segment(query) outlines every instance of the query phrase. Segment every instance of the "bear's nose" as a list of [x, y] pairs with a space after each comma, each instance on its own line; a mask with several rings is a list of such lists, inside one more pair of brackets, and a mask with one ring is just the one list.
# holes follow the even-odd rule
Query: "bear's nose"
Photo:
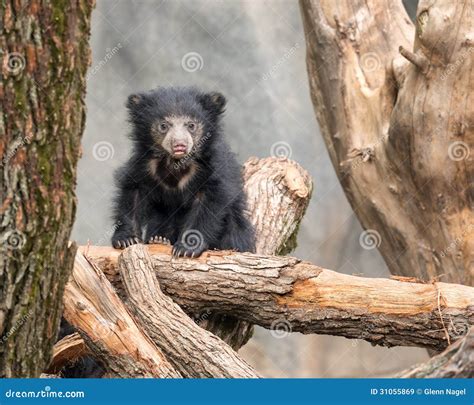
[[187, 145], [183, 142], [178, 142], [173, 145], [173, 153], [178, 154], [186, 153], [187, 151]]

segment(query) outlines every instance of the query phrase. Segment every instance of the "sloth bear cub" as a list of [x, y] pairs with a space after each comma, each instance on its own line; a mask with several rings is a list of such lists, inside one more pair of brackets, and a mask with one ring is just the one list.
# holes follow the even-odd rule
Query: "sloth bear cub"
[[251, 252], [255, 251], [254, 232], [252, 226], [244, 214], [246, 206], [241, 177], [241, 169], [223, 137], [220, 121], [225, 108], [226, 100], [220, 93], [204, 93], [194, 88], [173, 88], [162, 88], [129, 96], [127, 104], [132, 130], [131, 137], [134, 143], [131, 158], [117, 173], [118, 195], [115, 202], [114, 218], [117, 227], [112, 238], [113, 247], [121, 249], [137, 243], [158, 243], [173, 244], [173, 256], [198, 257], [206, 249], [231, 249]]

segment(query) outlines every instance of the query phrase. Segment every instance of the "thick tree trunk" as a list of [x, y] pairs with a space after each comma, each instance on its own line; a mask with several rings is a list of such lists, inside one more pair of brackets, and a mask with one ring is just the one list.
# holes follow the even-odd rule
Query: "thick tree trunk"
[[[291, 252], [296, 246], [296, 237], [299, 225], [310, 200], [312, 189], [312, 182], [308, 173], [299, 165], [291, 160], [271, 157], [263, 159], [251, 158], [245, 164], [243, 170], [244, 189], [247, 196], [249, 217], [256, 230], [256, 252], [262, 254], [285, 254]], [[229, 314], [225, 315], [213, 312], [205, 312], [197, 315], [200, 326], [218, 336], [236, 350], [246, 343], [253, 333], [253, 325], [245, 321], [236, 319]]]
[[[366, 340], [374, 344], [389, 346], [397, 345], [425, 347], [442, 351], [450, 343], [466, 334], [470, 326], [474, 324], [474, 287], [437, 282], [428, 284], [416, 282], [357, 277], [338, 273], [289, 257], [265, 256], [224, 251], [206, 253], [198, 259], [171, 259], [169, 246], [148, 246], [156, 274], [163, 291], [182, 307], [188, 314], [195, 315], [211, 312], [232, 314], [238, 318], [274, 330], [276, 334], [293, 332], [330, 334]], [[83, 247], [84, 254], [102, 270], [120, 293], [123, 288], [117, 266], [120, 251], [107, 247]]]
[[188, 378], [254, 378], [258, 377], [255, 371], [243, 360], [237, 355], [233, 349], [213, 334], [203, 329], [187, 316], [180, 307], [167, 296], [162, 293], [153, 268], [153, 264], [147, 250], [144, 245], [135, 245], [124, 251], [119, 258], [119, 267], [122, 280], [126, 290], [125, 299], [127, 306], [139, 321], [146, 332], [154, 342], [163, 352], [166, 357], [181, 375]]
[[89, 263], [83, 255], [78, 253], [75, 261], [73, 273], [65, 288], [64, 301], [64, 315], [67, 321], [79, 330], [92, 354], [100, 361], [110, 376], [125, 378], [140, 377], [177, 378], [181, 376], [168, 361], [160, 350], [142, 330], [136, 323], [101, 271]]
[[0, 99], [1, 106], [0, 123], [0, 377], [38, 377], [49, 361], [58, 330], [62, 307], [63, 290], [72, 269], [76, 247], [67, 245], [75, 213], [75, 196], [76, 166], [80, 151], [80, 141], [85, 121], [84, 97], [85, 93], [85, 76], [90, 57], [88, 41], [93, 0], [75, 0], [66, 2], [42, 1], [3, 1], [0, 6], [0, 52], [1, 66]]
[[320, 126], [332, 161], [349, 201], [366, 231], [361, 236], [361, 245], [367, 248], [378, 247], [392, 273], [405, 276], [413, 276], [426, 281], [440, 278], [444, 281], [474, 286], [474, 194], [473, 187], [474, 105], [472, 56], [473, 52], [473, 3], [467, 0], [419, 1], [416, 34], [400, 0], [300, 0], [307, 43], [307, 65], [313, 102]]

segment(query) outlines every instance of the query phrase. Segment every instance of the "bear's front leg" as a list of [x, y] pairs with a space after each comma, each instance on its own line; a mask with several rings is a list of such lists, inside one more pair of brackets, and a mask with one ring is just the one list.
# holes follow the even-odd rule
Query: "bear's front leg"
[[112, 246], [117, 249], [124, 249], [132, 245], [142, 243], [142, 241], [138, 236], [134, 236], [133, 233], [129, 232], [123, 231], [122, 232], [116, 231], [113, 236], [112, 239]]

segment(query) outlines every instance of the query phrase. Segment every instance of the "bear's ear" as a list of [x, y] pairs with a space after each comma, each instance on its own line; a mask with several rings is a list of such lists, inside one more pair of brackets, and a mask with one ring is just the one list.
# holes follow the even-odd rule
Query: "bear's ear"
[[126, 107], [131, 110], [134, 110], [136, 107], [140, 105], [140, 104], [143, 100], [143, 96], [139, 94], [133, 94], [129, 96], [127, 100]]
[[225, 111], [226, 99], [221, 93], [216, 92], [212, 92], [202, 95], [200, 98], [200, 102], [204, 109], [216, 115], [216, 116], [221, 114]]

